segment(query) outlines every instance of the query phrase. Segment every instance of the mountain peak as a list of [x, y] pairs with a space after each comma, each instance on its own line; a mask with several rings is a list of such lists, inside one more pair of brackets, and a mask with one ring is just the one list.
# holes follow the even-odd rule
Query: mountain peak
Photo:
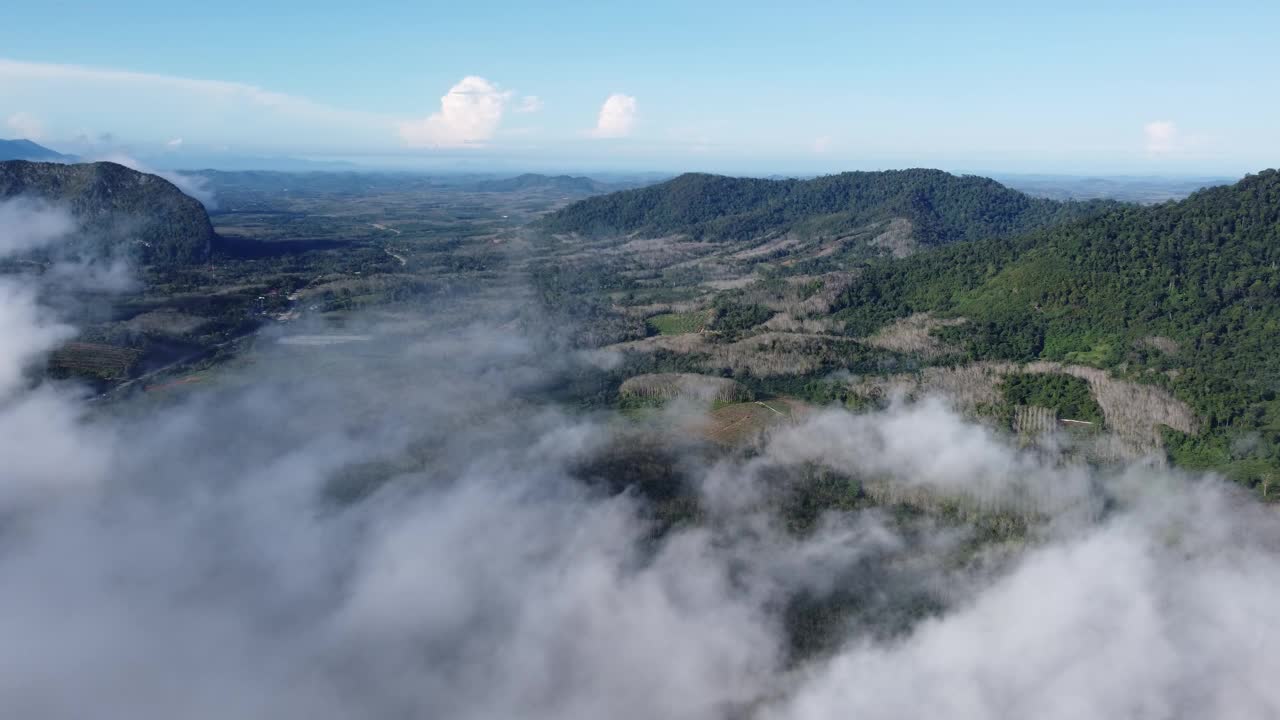
[[0, 139], [0, 161], [18, 160], [66, 162], [72, 162], [76, 160], [74, 156], [62, 154], [27, 139]]

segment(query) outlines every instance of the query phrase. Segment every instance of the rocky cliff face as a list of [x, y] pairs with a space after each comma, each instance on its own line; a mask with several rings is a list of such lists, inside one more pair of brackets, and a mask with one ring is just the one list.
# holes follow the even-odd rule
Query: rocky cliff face
[[22, 196], [39, 198], [69, 208], [85, 232], [86, 241], [109, 253], [123, 253], [145, 264], [173, 266], [206, 262], [210, 255], [214, 232], [207, 213], [200, 202], [184, 194], [167, 180], [113, 163], [62, 164], [20, 161], [0, 162], [0, 199]]

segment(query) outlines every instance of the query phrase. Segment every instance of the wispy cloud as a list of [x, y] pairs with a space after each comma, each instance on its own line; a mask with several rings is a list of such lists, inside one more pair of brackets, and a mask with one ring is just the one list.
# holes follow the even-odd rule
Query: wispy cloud
[[202, 176], [174, 171], [166, 171], [153, 168], [129, 155], [117, 151], [91, 157], [92, 161], [114, 162], [140, 172], [156, 175], [170, 182], [185, 194], [199, 201], [208, 209], [215, 209], [218, 205], [213, 191], [209, 188], [207, 179]]
[[820, 136], [814, 140], [812, 148], [813, 152], [817, 154], [824, 154], [830, 151], [832, 143], [832, 138], [829, 136]]
[[0, 79], [10, 83], [33, 81], [56, 83], [71, 81], [88, 81], [110, 85], [124, 85], [167, 90], [185, 94], [194, 94], [227, 102], [240, 100], [259, 107], [298, 113], [367, 118], [369, 114], [336, 108], [301, 97], [271, 91], [249, 84], [225, 81], [198, 79], [167, 75], [72, 65], [26, 62], [0, 59]]
[[541, 111], [544, 106], [543, 100], [536, 96], [529, 95], [522, 97], [520, 103], [514, 110], [519, 113], [533, 113]]
[[43, 125], [38, 118], [27, 112], [18, 112], [9, 116], [6, 120], [6, 125], [10, 133], [19, 138], [24, 138], [30, 140], [37, 140], [42, 139], [44, 132]]
[[615, 93], [606, 99], [599, 112], [596, 126], [590, 134], [595, 138], [620, 138], [630, 135], [636, 120], [637, 108], [637, 102], [635, 97], [619, 93]]
[[[68, 99], [74, 99], [73, 111], [114, 128], [145, 128], [165, 126], [203, 144], [243, 144], [270, 137], [286, 137], [297, 143], [331, 142], [336, 137], [346, 137], [352, 145], [390, 144], [394, 137], [395, 118], [380, 114], [335, 107], [303, 97], [271, 91], [251, 84], [74, 65], [29, 62], [0, 59], [0, 106], [23, 107], [35, 112], [46, 106], [50, 113], [66, 112]], [[30, 129], [32, 116], [26, 111], [8, 118], [11, 129], [17, 124]], [[56, 125], [49, 114], [46, 125], [52, 130]]]
[[1175, 151], [1179, 144], [1179, 135], [1177, 126], [1170, 120], [1148, 122], [1143, 129], [1147, 153], [1158, 155], [1168, 154]]
[[63, 208], [54, 207], [42, 201], [21, 196], [0, 201], [0, 228], [4, 229], [0, 234], [0, 260], [32, 249], [46, 246], [70, 234], [76, 228], [68, 211]]

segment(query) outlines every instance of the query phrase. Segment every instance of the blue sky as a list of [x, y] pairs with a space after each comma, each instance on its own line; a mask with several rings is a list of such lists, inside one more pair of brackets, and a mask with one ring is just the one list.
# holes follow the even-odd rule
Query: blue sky
[[0, 42], [0, 136], [30, 135], [56, 148], [83, 153], [122, 151], [162, 158], [227, 154], [354, 158], [388, 166], [819, 172], [924, 165], [964, 171], [1177, 174], [1235, 174], [1280, 164], [1279, 3], [690, 2], [262, 2], [18, 2], [6, 9]]

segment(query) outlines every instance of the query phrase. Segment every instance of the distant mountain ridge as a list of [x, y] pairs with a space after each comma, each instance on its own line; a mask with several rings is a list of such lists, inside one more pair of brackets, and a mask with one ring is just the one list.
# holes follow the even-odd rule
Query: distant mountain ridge
[[144, 263], [162, 265], [179, 265], [207, 262], [215, 235], [206, 210], [200, 202], [186, 195], [167, 180], [110, 162], [70, 164], [13, 160], [0, 162], [0, 199], [22, 196], [40, 198], [55, 204], [69, 207], [90, 241], [100, 250], [114, 253], [122, 251]]
[[527, 190], [551, 190], [577, 194], [591, 194], [609, 190], [610, 186], [587, 177], [563, 175], [551, 176], [533, 173], [527, 173], [515, 177], [493, 180], [486, 180], [475, 183], [474, 189], [483, 192], [517, 192]]
[[1073, 200], [1109, 199], [1146, 204], [1151, 204], [1182, 199], [1201, 189], [1235, 183], [1239, 177], [1212, 176], [1194, 177], [1126, 176], [1001, 175], [994, 175], [995, 179], [1007, 186], [1033, 196], [1065, 201]]
[[57, 162], [73, 162], [77, 160], [76, 156], [62, 154], [26, 139], [0, 139], [0, 161], [19, 160]]
[[635, 182], [603, 182], [588, 177], [563, 175], [552, 176], [528, 173], [513, 177], [495, 177], [487, 175], [444, 175], [416, 172], [358, 171], [331, 172], [327, 171], [285, 172], [266, 170], [243, 170], [231, 171], [204, 169], [196, 172], [208, 181], [220, 194], [227, 191], [279, 191], [285, 189], [300, 191], [339, 194], [355, 194], [373, 191], [398, 191], [419, 189], [506, 193], [525, 191], [555, 191], [578, 195], [598, 193], [635, 186]]
[[1066, 203], [1031, 197], [983, 177], [953, 175], [939, 170], [913, 169], [877, 172], [850, 172], [804, 180], [791, 179], [771, 180], [690, 173], [656, 185], [586, 199], [546, 216], [539, 226], [550, 233], [671, 235], [678, 234], [713, 242], [792, 232], [831, 234], [852, 233], [873, 223], [899, 218], [909, 221], [914, 242], [930, 246], [994, 236], [1008, 236], [1085, 217], [1118, 204], [1104, 201]]

